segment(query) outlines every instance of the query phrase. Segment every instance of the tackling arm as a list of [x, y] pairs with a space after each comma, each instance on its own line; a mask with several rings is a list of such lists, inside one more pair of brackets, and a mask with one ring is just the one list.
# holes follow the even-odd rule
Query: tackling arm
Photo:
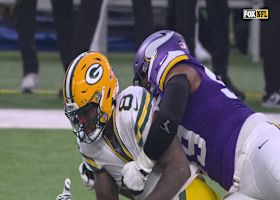
[[201, 80], [200, 76], [194, 68], [184, 63], [178, 63], [175, 67], [171, 69], [166, 78], [164, 87], [165, 93], [160, 103], [160, 109], [152, 124], [143, 149], [135, 161], [130, 162], [125, 165], [122, 171], [124, 183], [129, 189], [136, 191], [140, 191], [144, 189], [147, 176], [151, 171], [154, 164], [154, 160], [158, 161], [169, 147], [177, 133], [178, 126], [181, 121], [187, 105], [189, 96], [192, 93], [199, 87]]
[[159, 161], [159, 165], [163, 168], [162, 175], [154, 190], [149, 194], [146, 200], [165, 200], [163, 199], [169, 200], [173, 198], [179, 191], [186, 182], [188, 178], [189, 178], [191, 174], [188, 161], [184, 153], [179, 141], [177, 137], [175, 137], [168, 149], [161, 157]]
[[[188, 65], [182, 62], [183, 63], [179, 63], [169, 71], [167, 76], [164, 82], [164, 88], [163, 86], [165, 92], [161, 100], [159, 112], [157, 116], [154, 120], [149, 132], [146, 142], [144, 146], [144, 151], [148, 157], [154, 160], [158, 160], [163, 153], [168, 148], [177, 132], [178, 125], [181, 121], [186, 107], [188, 103], [189, 96], [197, 89], [201, 81], [201, 79], [195, 69]], [[161, 139], [159, 144], [158, 140], [159, 136]]]

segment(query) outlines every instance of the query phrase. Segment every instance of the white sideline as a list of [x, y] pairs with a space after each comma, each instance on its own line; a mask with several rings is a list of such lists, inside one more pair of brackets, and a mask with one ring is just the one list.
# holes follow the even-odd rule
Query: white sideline
[[[47, 129], [71, 129], [71, 127], [70, 123], [66, 117], [63, 110], [47, 109], [0, 109], [0, 128], [14, 128]], [[280, 114], [270, 113], [265, 113], [273, 122], [280, 123]]]

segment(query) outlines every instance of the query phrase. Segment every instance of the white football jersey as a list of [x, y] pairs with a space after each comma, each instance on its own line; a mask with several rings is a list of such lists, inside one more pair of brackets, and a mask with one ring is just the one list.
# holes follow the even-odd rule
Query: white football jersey
[[[137, 158], [146, 140], [152, 122], [153, 112], [157, 109], [156, 102], [144, 88], [136, 86], [130, 86], [117, 95], [115, 112], [113, 114], [113, 127], [114, 131], [112, 139], [107, 137], [104, 134], [99, 141], [88, 144], [79, 142], [80, 153], [82, 154], [86, 163], [90, 166], [93, 171], [106, 170], [121, 188], [122, 184], [122, 175], [121, 171], [123, 166], [128, 162]], [[160, 167], [156, 166], [149, 175], [148, 180], [145, 186], [144, 192], [135, 199], [142, 199], [148, 195], [154, 188], [160, 177]], [[188, 183], [195, 178], [194, 171], [192, 170], [193, 177], [188, 180]]]
[[130, 86], [117, 95], [115, 112], [112, 114], [114, 131], [112, 139], [107, 137], [104, 134], [99, 141], [88, 144], [78, 141], [80, 153], [83, 155], [85, 161], [94, 171], [105, 170], [110, 174], [119, 186], [121, 186], [122, 173], [121, 172], [123, 166], [128, 162], [134, 160], [138, 156], [145, 141], [152, 122], [152, 118], [155, 106], [154, 105], [154, 101], [148, 92], [144, 88], [136, 86]]

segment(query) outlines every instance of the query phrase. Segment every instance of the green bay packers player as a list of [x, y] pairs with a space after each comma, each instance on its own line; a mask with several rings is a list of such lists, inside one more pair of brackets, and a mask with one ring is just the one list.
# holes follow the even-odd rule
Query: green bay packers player
[[118, 199], [119, 190], [125, 191], [126, 196], [136, 199], [165, 199], [212, 200], [217, 199], [215, 194], [197, 174], [195, 169], [190, 170], [188, 161], [177, 137], [175, 138], [170, 146], [147, 177], [147, 182], [143, 191], [136, 193], [132, 191], [127, 192], [122, 183], [122, 169], [124, 165], [130, 161], [136, 160], [143, 150], [143, 144], [145, 143], [153, 118], [157, 111], [156, 104], [150, 95], [144, 88], [136, 86], [130, 86], [118, 94], [118, 81], [112, 70], [106, 57], [98, 52], [86, 52], [79, 55], [70, 65], [66, 73], [63, 86], [64, 94], [64, 104], [65, 112], [73, 127], [73, 131], [77, 137], [77, 142], [79, 146], [79, 150], [83, 158], [83, 162], [80, 166], [80, 170], [81, 176], [87, 186], [94, 188], [98, 199]]

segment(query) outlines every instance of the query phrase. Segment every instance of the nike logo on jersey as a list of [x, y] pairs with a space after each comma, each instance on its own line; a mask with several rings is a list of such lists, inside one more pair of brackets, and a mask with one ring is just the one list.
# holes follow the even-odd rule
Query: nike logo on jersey
[[258, 149], [261, 149], [265, 143], [266, 143], [270, 140], [268, 138], [267, 140], [263, 142], [259, 147], [258, 145]]
[[136, 106], [132, 108], [136, 111], [138, 110], [138, 99], [136, 97]]
[[168, 124], [171, 122], [168, 120], [165, 122], [161, 125], [160, 124], [160, 128], [164, 131], [169, 134], [171, 133], [168, 127]]

